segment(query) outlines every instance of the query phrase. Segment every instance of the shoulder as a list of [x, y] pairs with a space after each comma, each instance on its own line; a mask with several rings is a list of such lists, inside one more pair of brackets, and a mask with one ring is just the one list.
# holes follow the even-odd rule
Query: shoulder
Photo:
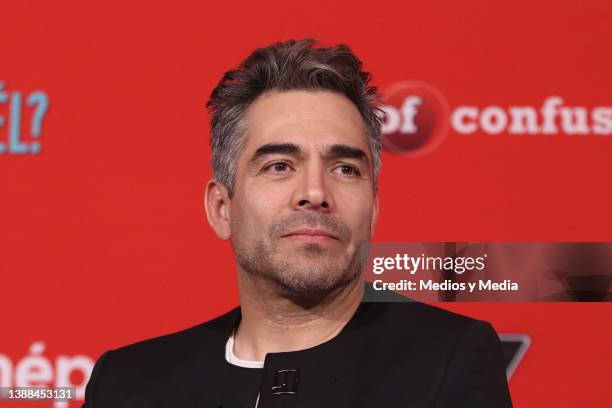
[[446, 335], [456, 335], [466, 330], [474, 327], [479, 328], [485, 326], [491, 327], [487, 322], [481, 321], [443, 309], [439, 307], [416, 301], [391, 291], [375, 291], [370, 283], [365, 283], [363, 301], [367, 308], [372, 309], [377, 318], [382, 320], [382, 327], [396, 333], [401, 336], [402, 332], [411, 333], [417, 332], [422, 337]]
[[[420, 376], [426, 378], [430, 384], [435, 384], [435, 407], [465, 407], [482, 406], [511, 407], [512, 405], [505, 373], [505, 365], [499, 337], [489, 322], [475, 319], [448, 311], [431, 305], [414, 302], [412, 303], [397, 303], [391, 306], [385, 316], [385, 327], [396, 334], [395, 345], [403, 350], [413, 365], [420, 367]], [[408, 351], [409, 347], [417, 351]]]
[[100, 396], [105, 398], [114, 394], [133, 393], [138, 391], [139, 387], [146, 386], [149, 390], [155, 383], [166, 386], [175, 381], [179, 382], [205, 367], [212, 369], [219, 364], [218, 359], [223, 359], [225, 343], [239, 315], [239, 308], [235, 308], [227, 313], [214, 319], [181, 331], [145, 340], [105, 352], [96, 363], [86, 389], [86, 401], [98, 400]]
[[448, 359], [458, 346], [465, 342], [483, 341], [495, 347], [500, 341], [490, 323], [459, 314], [434, 306], [418, 302], [402, 302], [400, 303], [382, 303], [375, 307], [385, 311], [379, 315], [379, 322], [376, 336], [389, 345], [395, 345], [400, 348], [410, 347], [419, 350], [423, 353], [435, 355], [444, 360]]
[[394, 303], [389, 303], [384, 318], [384, 323], [387, 325], [400, 326], [407, 329], [413, 330], [415, 329], [448, 332], [460, 331], [479, 321], [470, 317], [455, 313], [439, 307], [419, 302], [396, 302]]
[[378, 309], [376, 330], [372, 330], [369, 344], [370, 355], [375, 356], [374, 360], [383, 362], [376, 372], [385, 372], [396, 377], [406, 377], [412, 375], [413, 381], [429, 402], [435, 401], [434, 407], [465, 407], [484, 406], [507, 407], [511, 406], [510, 398], [505, 373], [505, 366], [499, 338], [490, 323], [451, 312], [438, 307], [416, 302], [400, 303], [378, 304], [372, 309]]
[[181, 331], [145, 340], [116, 349], [111, 352], [113, 360], [133, 364], [141, 363], [146, 366], [154, 364], [166, 363], [175, 364], [184, 359], [191, 359], [194, 353], [207, 348], [207, 346], [213, 347], [220, 342], [224, 343], [232, 329], [234, 321], [238, 312], [238, 307], [221, 316]]

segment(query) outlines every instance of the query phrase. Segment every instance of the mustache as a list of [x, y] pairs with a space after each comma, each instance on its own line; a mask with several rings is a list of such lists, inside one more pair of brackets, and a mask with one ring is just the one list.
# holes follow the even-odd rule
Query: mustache
[[282, 218], [273, 223], [269, 229], [269, 235], [273, 237], [279, 237], [299, 227], [321, 228], [325, 229], [334, 234], [338, 237], [340, 241], [350, 241], [352, 237], [352, 233], [349, 227], [343, 222], [332, 216], [320, 213], [299, 212]]

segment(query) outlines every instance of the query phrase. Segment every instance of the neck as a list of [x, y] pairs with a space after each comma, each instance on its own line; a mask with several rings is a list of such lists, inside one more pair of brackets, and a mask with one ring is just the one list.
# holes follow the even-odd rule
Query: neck
[[300, 297], [283, 295], [275, 288], [270, 288], [269, 283], [256, 280], [239, 269], [238, 274], [242, 318], [234, 337], [234, 353], [241, 359], [255, 361], [263, 361], [268, 352], [287, 352], [301, 350], [319, 345], [335, 337], [349, 321], [357, 309], [362, 298], [363, 286], [359, 278], [354, 279], [351, 283], [332, 292], [318, 297]]

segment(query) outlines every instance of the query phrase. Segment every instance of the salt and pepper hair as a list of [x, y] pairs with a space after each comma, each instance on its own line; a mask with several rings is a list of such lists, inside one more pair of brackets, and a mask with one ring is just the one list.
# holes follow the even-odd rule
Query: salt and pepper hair
[[380, 139], [382, 122], [381, 110], [377, 106], [380, 98], [376, 88], [370, 84], [372, 77], [370, 73], [362, 71], [362, 63], [347, 45], [341, 44], [329, 48], [317, 47], [317, 42], [312, 39], [303, 39], [276, 43], [256, 50], [235, 69], [226, 72], [219, 83], [212, 92], [207, 107], [211, 113], [211, 140], [213, 177], [227, 188], [230, 197], [234, 194], [236, 166], [239, 156], [244, 145], [245, 125], [245, 115], [250, 105], [259, 96], [267, 91], [312, 90], [327, 90], [344, 95], [354, 103], [363, 119], [373, 162], [372, 167], [374, 191], [377, 191], [377, 181], [381, 163], [380, 155], [381, 145]]

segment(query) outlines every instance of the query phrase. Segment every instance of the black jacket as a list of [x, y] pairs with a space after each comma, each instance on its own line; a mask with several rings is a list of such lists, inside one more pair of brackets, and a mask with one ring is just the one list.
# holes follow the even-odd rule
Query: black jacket
[[[339, 335], [327, 342], [309, 349], [293, 352], [267, 354], [259, 388], [259, 408], [292, 407], [385, 407], [471, 407], [511, 407], [500, 342], [490, 324], [420, 303], [361, 303], [356, 313]], [[240, 307], [220, 317], [187, 330], [106, 352], [96, 363], [86, 390], [85, 408], [158, 407], [239, 407], [234, 395], [243, 390], [233, 377], [232, 367], [225, 359], [225, 345], [233, 329], [240, 320]], [[255, 400], [246, 408], [254, 408]]]

